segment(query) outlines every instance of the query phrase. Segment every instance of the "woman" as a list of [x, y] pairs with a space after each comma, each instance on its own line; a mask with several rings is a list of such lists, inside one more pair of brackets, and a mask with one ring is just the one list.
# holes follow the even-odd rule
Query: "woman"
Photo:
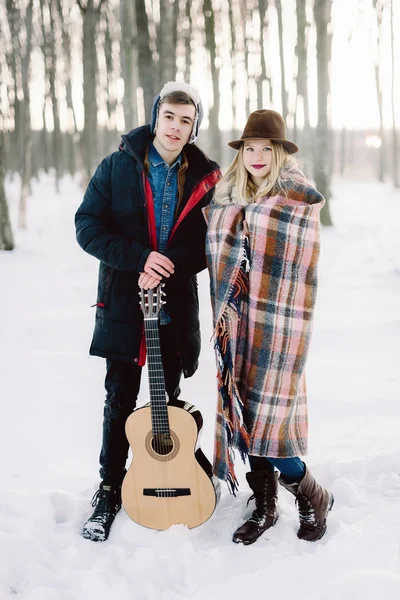
[[237, 488], [232, 449], [237, 448], [244, 460], [248, 455], [251, 471], [246, 475], [256, 506], [251, 516], [233, 535], [233, 542], [247, 544], [255, 542], [265, 530], [274, 525], [278, 517], [277, 506], [278, 482], [294, 495], [299, 509], [300, 527], [297, 534], [300, 539], [311, 541], [319, 540], [326, 532], [326, 517], [333, 504], [333, 495], [318, 484], [299, 456], [307, 454], [307, 404], [304, 371], [309, 344], [317, 281], [316, 269], [319, 253], [319, 213], [324, 203], [322, 195], [309, 183], [291, 155], [299, 148], [287, 139], [285, 124], [280, 114], [271, 110], [259, 110], [250, 114], [241, 139], [229, 143], [239, 152], [217, 187], [213, 203], [203, 210], [208, 222], [206, 247], [211, 287], [219, 384], [214, 467], [216, 476], [227, 481], [234, 494]]

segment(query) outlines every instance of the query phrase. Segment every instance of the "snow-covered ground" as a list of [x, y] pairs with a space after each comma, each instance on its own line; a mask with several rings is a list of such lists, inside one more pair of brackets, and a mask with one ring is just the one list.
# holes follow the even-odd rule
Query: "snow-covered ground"
[[[266, 597], [282, 600], [400, 600], [400, 372], [399, 355], [400, 311], [400, 194], [387, 185], [337, 180], [331, 207], [336, 228], [323, 232], [319, 295], [308, 372], [310, 428], [310, 452], [306, 462], [318, 480], [335, 493], [335, 503], [324, 539], [312, 545], [296, 538], [297, 516], [291, 495], [280, 489], [280, 520], [250, 548], [231, 543], [231, 534], [242, 521], [249, 492], [244, 477], [246, 467], [237, 460], [241, 491], [235, 499], [222, 484], [222, 498], [212, 519], [194, 531], [178, 525], [163, 533], [138, 526], [121, 510], [106, 544], [95, 544], [80, 538], [79, 531], [91, 508], [89, 503], [98, 483], [98, 459], [102, 420], [104, 360], [88, 357], [96, 296], [97, 261], [84, 253], [75, 242], [73, 220], [81, 195], [74, 181], [64, 180], [58, 197], [49, 177], [33, 184], [33, 197], [29, 200], [28, 232], [15, 231], [17, 247], [14, 252], [1, 252], [0, 334], [1, 398], [0, 439], [0, 600], [17, 597], [26, 600], [156, 600], [212, 600]], [[184, 382], [182, 396], [200, 408], [205, 421], [201, 447], [211, 459], [213, 448], [215, 377], [207, 273], [200, 276], [203, 347], [200, 370], [192, 379]], [[7, 189], [13, 223], [16, 219], [18, 182], [8, 182]], [[145, 377], [141, 399], [145, 401], [148, 395]]]

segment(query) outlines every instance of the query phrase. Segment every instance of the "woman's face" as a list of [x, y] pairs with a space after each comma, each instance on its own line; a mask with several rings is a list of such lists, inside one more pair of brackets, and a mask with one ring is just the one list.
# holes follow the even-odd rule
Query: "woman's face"
[[243, 157], [244, 165], [250, 176], [253, 183], [258, 187], [259, 187], [270, 172], [272, 160], [272, 147], [269, 139], [249, 139], [244, 142], [243, 151]]

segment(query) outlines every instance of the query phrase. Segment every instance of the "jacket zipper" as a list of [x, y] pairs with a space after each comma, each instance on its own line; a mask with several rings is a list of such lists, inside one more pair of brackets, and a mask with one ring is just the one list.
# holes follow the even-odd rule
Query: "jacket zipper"
[[105, 285], [105, 289], [103, 299], [103, 301], [99, 301], [90, 307], [98, 307], [105, 308], [108, 298], [110, 288], [110, 284], [111, 280], [114, 270], [113, 268], [109, 267], [109, 269]]

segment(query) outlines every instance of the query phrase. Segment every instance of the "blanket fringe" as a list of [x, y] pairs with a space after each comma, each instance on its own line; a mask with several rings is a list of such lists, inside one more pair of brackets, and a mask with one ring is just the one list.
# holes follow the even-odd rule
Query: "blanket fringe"
[[233, 320], [241, 318], [241, 308], [243, 295], [247, 293], [249, 284], [248, 277], [248, 261], [245, 247], [241, 265], [234, 277], [224, 311], [219, 319], [214, 332], [215, 347], [218, 366], [218, 390], [222, 402], [220, 406], [226, 445], [223, 442], [222, 454], [217, 458], [221, 461], [222, 473], [216, 474], [225, 480], [231, 493], [235, 496], [238, 489], [238, 483], [234, 468], [234, 448], [238, 449], [244, 463], [248, 454], [250, 440], [248, 432], [244, 423], [244, 406], [235, 380], [234, 369], [234, 361], [231, 344], [232, 340]]

